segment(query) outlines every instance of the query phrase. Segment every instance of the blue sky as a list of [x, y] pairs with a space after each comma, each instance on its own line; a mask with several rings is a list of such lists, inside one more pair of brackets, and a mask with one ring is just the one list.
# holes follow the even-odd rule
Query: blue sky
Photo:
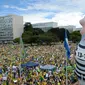
[[85, 13], [85, 0], [1, 0], [0, 3], [0, 14], [1, 16], [11, 14], [15, 14], [23, 16], [24, 22], [38, 23], [39, 22], [47, 22], [49, 21], [58, 22], [58, 25], [75, 25], [77, 27], [81, 27], [79, 23], [79, 20], [84, 17]]

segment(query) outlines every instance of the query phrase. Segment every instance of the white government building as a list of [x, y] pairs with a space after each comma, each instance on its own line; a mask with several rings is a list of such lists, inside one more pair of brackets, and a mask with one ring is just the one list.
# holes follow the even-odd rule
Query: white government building
[[0, 16], [0, 42], [4, 42], [11, 41], [16, 38], [21, 36], [21, 35], [23, 32], [23, 16], [12, 15], [8, 15], [6, 16]]
[[53, 22], [47, 22], [43, 23], [40, 23], [32, 24], [33, 28], [39, 28], [46, 32], [47, 31], [52, 28], [56, 28], [58, 24], [59, 23]]
[[58, 23], [54, 22], [47, 22], [45, 23], [40, 23], [32, 24], [33, 28], [39, 28], [46, 32], [47, 31], [52, 28], [57, 28], [55, 27], [63, 28], [67, 29], [69, 32], [73, 32], [76, 27], [77, 26], [72, 25], [62, 26], [58, 26]]
[[81, 27], [80, 28], [76, 28], [72, 31], [79, 31], [83, 28]]
[[75, 28], [76, 30], [76, 26], [72, 25], [68, 25], [66, 26], [58, 26], [59, 28], [63, 28], [67, 29], [70, 33], [74, 31]]

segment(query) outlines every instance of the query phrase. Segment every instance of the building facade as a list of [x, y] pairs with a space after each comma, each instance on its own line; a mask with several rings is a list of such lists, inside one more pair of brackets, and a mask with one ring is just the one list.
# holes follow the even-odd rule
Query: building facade
[[0, 42], [4, 42], [11, 41], [16, 38], [21, 36], [21, 35], [23, 32], [23, 17], [21, 16], [13, 15], [9, 15], [7, 16], [1, 16], [0, 19]]
[[79, 31], [83, 28], [76, 28], [72, 31]]
[[52, 28], [56, 28], [58, 24], [55, 22], [47, 22], [45, 23], [40, 23], [32, 24], [33, 28], [39, 28], [46, 32], [47, 31]]
[[74, 31], [73, 30], [77, 27], [73, 25], [68, 25], [66, 26], [59, 26], [59, 28], [63, 28], [67, 29], [70, 33]]

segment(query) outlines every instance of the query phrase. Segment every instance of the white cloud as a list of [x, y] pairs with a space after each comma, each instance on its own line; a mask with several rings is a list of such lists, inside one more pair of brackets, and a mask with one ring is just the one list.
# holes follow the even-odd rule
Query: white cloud
[[[62, 11], [65, 12], [63, 11], [68, 12], [75, 11], [73, 12], [78, 11], [84, 11], [85, 9], [84, 4], [85, 6], [84, 2], [85, 4], [85, 0], [58, 0], [60, 1], [57, 0], [53, 1], [53, 0], [39, 1], [35, 0], [36, 2], [36, 3], [32, 1], [34, 0], [29, 0], [33, 3], [29, 3], [29, 1], [27, 0], [22, 0], [24, 1], [19, 1], [23, 3], [23, 7], [19, 7], [17, 4], [16, 6], [12, 5], [8, 6], [10, 5], [4, 5], [3, 7], [7, 8], [16, 9], [20, 11], [26, 11], [33, 10], [37, 11], [35, 10], [41, 11], [39, 10], [53, 11]], [[27, 3], [25, 7], [25, 5], [24, 2]]]
[[62, 13], [58, 13], [51, 19], [54, 21], [58, 22], [58, 24], [59, 26], [63, 25], [61, 26], [70, 25], [75, 25], [77, 27], [81, 27], [80, 23], [79, 25], [79, 20], [83, 18], [84, 16], [85, 15], [81, 12], [70, 12], [68, 13], [64, 12], [60, 12]]
[[4, 8], [9, 8], [9, 5], [3, 5]]
[[30, 9], [41, 10], [50, 10], [48, 11], [53, 10], [51, 11], [57, 10], [61, 10], [59, 6], [57, 5], [51, 4], [47, 3], [49, 4], [35, 4], [31, 6], [28, 6], [28, 9], [32, 8]]
[[78, 7], [76, 9], [80, 11], [85, 11], [85, 0], [72, 0], [73, 5], [76, 6]]
[[[58, 11], [56, 10], [61, 11], [84, 11], [85, 9], [85, 0], [42, 0], [44, 1], [41, 0], [21, 0], [19, 1], [23, 3], [23, 7], [19, 7], [18, 5], [14, 6], [15, 5], [8, 6], [10, 5], [5, 5], [2, 7], [15, 9], [22, 11], [33, 10], [47, 10], [51, 11], [49, 10], [54, 11]], [[27, 8], [22, 8], [25, 7]], [[29, 2], [31, 1], [31, 3]]]
[[22, 8], [15, 6], [3, 5], [4, 8], [7, 8], [16, 9], [20, 11], [26, 11], [27, 9], [26, 8]]
[[[68, 13], [64, 12], [59, 12], [61, 13], [57, 13], [52, 19], [46, 19], [45, 16], [49, 15], [49, 13], [45, 13], [31, 14], [23, 15], [25, 23], [26, 22], [36, 23], [45, 22], [51, 22], [49, 21], [57, 22], [59, 26], [73, 25], [75, 25], [77, 27], [81, 27], [80, 23], [79, 25], [79, 20], [83, 18], [84, 16], [84, 14], [80, 12], [75, 12], [71, 13], [73, 12]], [[50, 14], [51, 14], [51, 13], [50, 12]]]
[[[18, 5], [14, 6], [13, 5], [9, 6], [10, 5], [4, 5], [4, 8], [8, 8], [15, 9], [17, 10], [26, 12], [26, 13], [31, 11], [33, 13], [28, 14], [24, 14], [23, 17], [24, 17], [24, 21], [28, 22], [27, 21], [32, 23], [43, 22], [53, 21], [58, 22], [59, 25], [74, 25], [78, 27], [81, 27], [79, 23], [79, 20], [84, 16], [85, 8], [85, 0], [42, 0], [44, 1], [40, 0], [34, 0], [35, 2], [32, 3], [28, 3], [31, 1], [32, 2], [33, 0], [22, 0], [24, 1], [21, 0], [22, 4], [24, 4], [23, 7], [19, 7]], [[48, 16], [52, 14], [51, 12], [54, 12], [55, 16], [51, 19], [47, 19], [46, 16]], [[25, 7], [25, 4], [23, 2], [27, 3]], [[56, 11], [56, 15], [55, 13]], [[44, 11], [46, 12], [43, 12]], [[48, 11], [50, 12], [47, 12]]]
[[28, 10], [26, 8], [22, 8], [15, 6], [11, 6], [10, 8], [19, 10], [24, 11]]
[[[53, 20], [49, 19], [46, 19], [45, 16], [47, 16], [49, 13], [39, 13], [35, 14], [25, 14], [23, 15], [24, 21], [25, 22], [37, 23], [42, 22], [49, 22]], [[50, 13], [50, 14], [51, 14], [52, 13]]]
[[35, 10], [39, 10], [37, 11], [41, 10], [52, 11], [60, 11], [65, 10], [64, 7], [61, 6], [60, 8], [60, 6], [48, 3], [46, 4], [33, 4], [29, 5], [25, 8], [21, 7], [23, 8], [20, 7], [11, 5], [12, 6], [8, 5], [3, 5], [4, 8], [8, 8], [15, 9], [20, 11], [24, 11]]

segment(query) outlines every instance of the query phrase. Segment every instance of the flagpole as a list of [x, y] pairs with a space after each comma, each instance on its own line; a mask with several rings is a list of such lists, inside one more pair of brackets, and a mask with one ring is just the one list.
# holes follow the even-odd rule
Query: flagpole
[[68, 85], [68, 78], [67, 67], [67, 55], [66, 57], [66, 85]]
[[20, 62], [19, 66], [20, 74], [20, 79], [21, 77], [21, 61], [22, 53], [21, 42], [22, 36], [20, 36]]
[[[19, 63], [20, 71], [20, 78], [21, 76], [21, 70], [22, 66], [21, 68], [22, 60], [23, 59], [26, 57], [26, 53], [24, 48], [23, 39], [22, 41], [22, 36], [20, 36], [20, 65]], [[23, 52], [25, 53], [22, 53]]]
[[70, 59], [70, 50], [68, 42], [67, 31], [66, 29], [65, 31], [65, 37], [64, 42], [64, 46], [66, 50], [66, 85], [68, 85], [68, 78], [67, 67], [67, 62], [69, 57]]
[[20, 79], [21, 77], [21, 58], [22, 54], [21, 43], [21, 35], [20, 37], [20, 62], [19, 66], [20, 72]]

